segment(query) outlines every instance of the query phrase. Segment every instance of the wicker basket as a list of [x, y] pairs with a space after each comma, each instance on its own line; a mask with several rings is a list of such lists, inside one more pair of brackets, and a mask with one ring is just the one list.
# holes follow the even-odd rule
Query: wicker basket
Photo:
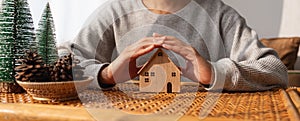
[[84, 80], [69, 81], [59, 82], [24, 82], [18, 81], [16, 82], [26, 90], [28, 94], [32, 95], [33, 98], [37, 100], [43, 100], [62, 101], [69, 100], [78, 98], [77, 92], [83, 90], [93, 79], [93, 77], [89, 77]]
[[15, 82], [0, 82], [0, 93], [21, 93], [25, 92], [24, 89]]

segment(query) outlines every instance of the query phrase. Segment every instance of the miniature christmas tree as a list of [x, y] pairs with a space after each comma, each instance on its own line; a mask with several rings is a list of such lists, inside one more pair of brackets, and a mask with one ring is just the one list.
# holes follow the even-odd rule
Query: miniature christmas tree
[[[14, 69], [16, 65], [16, 61], [19, 57], [23, 56], [25, 52], [24, 49], [34, 49], [36, 46], [34, 30], [32, 18], [27, 0], [2, 0], [2, 10], [0, 14], [0, 84], [1, 92], [6, 92], [3, 85], [7, 85], [11, 84], [16, 85], [14, 77], [15, 73]], [[8, 88], [8, 93], [10, 90]]]
[[55, 35], [55, 29], [52, 15], [49, 3], [47, 3], [46, 7], [42, 15], [41, 19], [39, 23], [39, 27], [37, 31], [37, 42], [39, 46], [38, 49], [38, 54], [42, 56], [43, 59], [46, 64], [50, 64], [57, 60], [58, 56], [56, 48]]

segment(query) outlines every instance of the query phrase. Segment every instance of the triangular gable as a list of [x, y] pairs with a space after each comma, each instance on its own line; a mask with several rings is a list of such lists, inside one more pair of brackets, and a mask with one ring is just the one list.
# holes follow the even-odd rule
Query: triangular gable
[[151, 57], [142, 67], [138, 72], [138, 76], [142, 71], [142, 70], [148, 66], [151, 61], [155, 58], [157, 54], [161, 51], [163, 54], [164, 56], [164, 54], [167, 55], [167, 58], [171, 63], [173, 66], [177, 67], [177, 68], [176, 69], [180, 72], [181, 72], [179, 68], [179, 66], [178, 68], [177, 65], [173, 63], [173, 62], [168, 56], [168, 54], [167, 54], [160, 48], [158, 48], [158, 49]]

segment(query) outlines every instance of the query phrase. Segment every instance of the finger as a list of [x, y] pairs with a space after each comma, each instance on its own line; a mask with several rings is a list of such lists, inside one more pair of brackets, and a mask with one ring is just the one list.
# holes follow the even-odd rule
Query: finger
[[184, 42], [175, 37], [169, 36], [165, 36], [165, 38], [164, 43], [174, 45], [181, 46], [185, 46], [188, 45]]
[[189, 51], [191, 49], [188, 49], [192, 46], [190, 46], [178, 39], [174, 37], [170, 36], [166, 36], [166, 40], [165, 38], [163, 45], [161, 45], [167, 49], [169, 49], [178, 53], [179, 53], [183, 50], [185, 50]]
[[153, 41], [154, 38], [152, 37], [146, 37], [141, 39], [134, 44], [137, 44], [146, 42], [151, 43], [149, 42]]
[[144, 45], [146, 46], [141, 46], [138, 48], [136, 50], [132, 56], [132, 58], [138, 58], [138, 57], [148, 53], [155, 49], [157, 47], [153, 45]]
[[166, 36], [165, 36], [161, 34], [155, 33], [154, 32], [152, 36], [154, 37], [154, 42], [161, 43], [166, 40]]
[[166, 36], [166, 39], [169, 40], [178, 40], [176, 37], [172, 36]]
[[144, 38], [137, 42], [136, 44], [139, 44], [143, 46], [145, 45], [149, 45], [154, 44], [156, 46], [161, 46], [162, 45], [164, 40], [165, 40], [165, 37], [161, 37], [157, 38], [153, 37], [146, 37], [148, 38]]
[[171, 40], [167, 39], [163, 41], [163, 44], [166, 44], [172, 46], [181, 46], [183, 45], [179, 42], [175, 40]]
[[[150, 52], [154, 49], [162, 46], [164, 39], [154, 40], [154, 37], [147, 37], [142, 39], [130, 46], [131, 49], [129, 50], [133, 50], [130, 52], [133, 52], [131, 56], [131, 58], [138, 58], [138, 57]], [[155, 41], [157, 42], [154, 42]]]
[[176, 53], [182, 53], [180, 52], [185, 50], [185, 48], [181, 46], [179, 46], [169, 44], [163, 44], [162, 47], [168, 50], [170, 50]]
[[162, 38], [158, 37], [160, 38], [150, 37], [147, 37], [143, 38], [136, 42], [135, 44], [144, 43], [153, 43], [154, 40], [162, 40]]
[[190, 46], [176, 46], [167, 44], [163, 44], [162, 47], [166, 49], [170, 50], [180, 55], [187, 60], [193, 60], [195, 57], [193, 53], [194, 53], [193, 48]]
[[154, 34], [151, 36], [156, 37], [163, 37], [164, 35], [156, 33], [152, 33]]
[[177, 38], [169, 36], [166, 36], [166, 40], [165, 38], [163, 45], [161, 46], [167, 49], [169, 49], [175, 51], [181, 51], [179, 50], [183, 49], [187, 47], [186, 44], [177, 39]]

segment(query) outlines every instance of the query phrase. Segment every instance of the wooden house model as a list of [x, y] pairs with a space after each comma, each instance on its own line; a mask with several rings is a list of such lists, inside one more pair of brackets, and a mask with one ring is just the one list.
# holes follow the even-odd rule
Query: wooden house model
[[181, 73], [179, 69], [172, 61], [168, 56], [163, 50], [159, 48], [150, 59], [138, 72], [139, 76], [140, 85], [139, 86], [141, 92], [169, 92], [167, 93], [176, 92], [180, 92], [180, 79]]

